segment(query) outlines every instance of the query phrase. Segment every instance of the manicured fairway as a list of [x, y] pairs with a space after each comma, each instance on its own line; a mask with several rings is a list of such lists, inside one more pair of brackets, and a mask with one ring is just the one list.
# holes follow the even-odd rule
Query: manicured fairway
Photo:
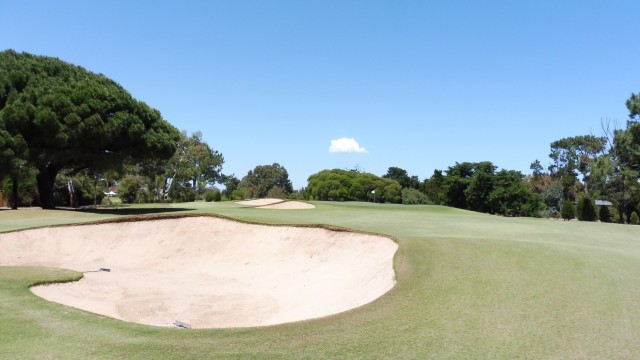
[[122, 322], [47, 302], [31, 294], [27, 288], [32, 283], [76, 279], [80, 274], [58, 269], [0, 267], [0, 358], [292, 358], [441, 359], [486, 358], [621, 359], [640, 359], [640, 226], [495, 217], [435, 206], [412, 206], [353, 203], [315, 203], [318, 208], [303, 210], [277, 210], [245, 208], [232, 203], [190, 203], [159, 208], [155, 206], [115, 210], [104, 213], [49, 212], [37, 211], [0, 211], [0, 231], [53, 224], [95, 220], [126, 215], [177, 211], [181, 213], [215, 213], [251, 222], [282, 224], [326, 224], [391, 235], [401, 243], [395, 261], [398, 285], [379, 300], [351, 311], [321, 319], [269, 327], [245, 329], [187, 330], [159, 328]]

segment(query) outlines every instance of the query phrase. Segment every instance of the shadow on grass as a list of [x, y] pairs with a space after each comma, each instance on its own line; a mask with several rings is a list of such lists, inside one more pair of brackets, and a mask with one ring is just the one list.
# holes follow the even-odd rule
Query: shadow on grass
[[152, 208], [138, 208], [116, 207], [112, 207], [110, 208], [96, 208], [74, 209], [60, 209], [60, 210], [94, 214], [115, 215], [123, 215], [127, 216], [140, 215], [145, 215], [158, 214], [169, 213], [186, 212], [196, 210], [189, 208], [166, 208], [162, 207]]

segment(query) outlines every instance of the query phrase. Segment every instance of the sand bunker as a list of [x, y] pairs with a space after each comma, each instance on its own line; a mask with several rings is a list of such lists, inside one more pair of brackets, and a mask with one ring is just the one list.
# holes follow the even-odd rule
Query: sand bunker
[[262, 209], [310, 209], [315, 208], [315, 205], [308, 203], [300, 201], [284, 201], [286, 202], [281, 202], [269, 205], [260, 206], [259, 208]]
[[[47, 228], [0, 234], [0, 265], [7, 266], [27, 265], [60, 267], [85, 272], [84, 278], [77, 282], [35, 287], [31, 291], [45, 299], [126, 321], [159, 326], [171, 326], [176, 319], [190, 324], [195, 328], [243, 327], [270, 325], [320, 317], [345, 311], [372, 301], [391, 289], [395, 283], [392, 260], [398, 244], [383, 237], [313, 228], [250, 225], [212, 217], [188, 217], [174, 219]], [[88, 272], [108, 267], [111, 272]]]
[[269, 198], [266, 198], [262, 199], [257, 199], [251, 200], [237, 201], [236, 203], [241, 205], [255, 207], [259, 207], [269, 205], [271, 205], [284, 202], [284, 200], [280, 199]]
[[287, 201], [279, 199], [262, 199], [239, 201], [235, 203], [242, 205], [253, 207], [257, 207], [263, 209], [308, 209], [315, 208], [315, 205], [308, 203], [300, 201]]

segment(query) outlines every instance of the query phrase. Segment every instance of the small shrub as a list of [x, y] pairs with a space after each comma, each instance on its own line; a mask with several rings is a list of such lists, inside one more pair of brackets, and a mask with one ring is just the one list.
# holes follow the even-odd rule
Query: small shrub
[[599, 218], [601, 222], [608, 223], [612, 222], [612, 219], [610, 211], [608, 206], [601, 206], [599, 212]]
[[630, 224], [636, 225], [640, 224], [640, 218], [637, 212], [634, 211], [631, 215], [629, 221]]
[[541, 218], [557, 219], [559, 218], [559, 214], [557, 210], [554, 208], [546, 208], [548, 209], [539, 211], [538, 216]]
[[565, 220], [572, 220], [575, 216], [575, 209], [573, 205], [570, 201], [565, 201], [562, 206], [561, 215], [564, 221]]

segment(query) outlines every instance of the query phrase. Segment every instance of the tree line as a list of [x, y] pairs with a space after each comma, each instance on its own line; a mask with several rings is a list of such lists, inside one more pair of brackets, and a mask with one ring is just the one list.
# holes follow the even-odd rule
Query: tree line
[[[530, 180], [532, 188], [543, 197], [548, 207], [547, 212], [552, 215], [559, 213], [565, 220], [573, 217], [572, 213], [585, 220], [613, 221], [621, 223], [638, 223], [638, 214], [640, 210], [640, 127], [639, 119], [640, 98], [635, 93], [625, 102], [630, 114], [625, 128], [620, 128], [608, 121], [602, 121], [602, 132], [601, 136], [583, 135], [560, 139], [551, 143], [550, 163], [546, 171], [538, 159], [531, 164], [532, 174]], [[601, 204], [596, 210], [596, 216], [582, 216], [581, 209], [589, 209], [595, 205], [595, 199]], [[604, 211], [604, 215], [599, 214]]]
[[[10, 197], [11, 206], [38, 205], [43, 207], [96, 205], [108, 200], [109, 187], [117, 183], [119, 199], [128, 203], [207, 200], [212, 201], [268, 197], [331, 201], [368, 201], [381, 203], [434, 204], [505, 216], [527, 216], [624, 222], [637, 223], [640, 210], [640, 95], [634, 94], [625, 102], [630, 116], [624, 129], [603, 121], [601, 135], [582, 135], [560, 139], [551, 143], [548, 166], [537, 160], [530, 164], [531, 174], [500, 168], [489, 161], [456, 163], [445, 169], [436, 169], [431, 177], [421, 180], [400, 167], [389, 167], [386, 174], [379, 176], [357, 169], [326, 169], [310, 176], [306, 187], [294, 191], [285, 167], [277, 163], [257, 166], [241, 178], [221, 173], [225, 157], [206, 143], [201, 132], [181, 132], [163, 118], [159, 111], [134, 98], [120, 85], [104, 76], [51, 57], [39, 56], [7, 50], [0, 53], [0, 190]], [[225, 185], [223, 190], [217, 189], [216, 184]]]
[[490, 162], [469, 163], [468, 162], [454, 164], [445, 171], [435, 169], [433, 177], [421, 182], [417, 176], [409, 176], [406, 170], [398, 167], [390, 167], [385, 175], [380, 176], [355, 170], [324, 170], [310, 176], [308, 180], [308, 186], [305, 190], [306, 200], [351, 201], [368, 201], [410, 204], [433, 204], [451, 206], [476, 211], [509, 216], [536, 216], [542, 207], [543, 199], [526, 186], [523, 174], [517, 171], [509, 170], [497, 171], [497, 167]]
[[[640, 211], [640, 94], [632, 94], [626, 103], [630, 115], [625, 128], [619, 128], [610, 122], [602, 121], [602, 135], [581, 135], [559, 139], [550, 144], [549, 165], [545, 168], [538, 159], [529, 165], [533, 173], [526, 175], [519, 171], [500, 169], [490, 161], [456, 163], [444, 170], [436, 169], [432, 176], [421, 182], [417, 176], [410, 176], [406, 170], [398, 167], [389, 167], [387, 173], [380, 177], [372, 174], [362, 173], [357, 169], [349, 170], [324, 170], [309, 177], [308, 186], [303, 193], [307, 200], [352, 201], [369, 201], [412, 204], [435, 204], [506, 216], [522, 216], [570, 219], [638, 224]], [[374, 201], [373, 192], [380, 195]]]

